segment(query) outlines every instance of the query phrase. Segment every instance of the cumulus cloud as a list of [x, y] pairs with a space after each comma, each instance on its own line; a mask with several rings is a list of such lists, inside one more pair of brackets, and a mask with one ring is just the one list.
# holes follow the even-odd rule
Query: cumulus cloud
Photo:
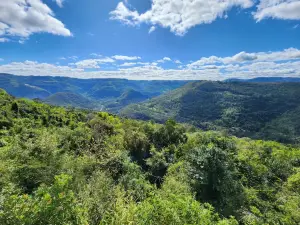
[[252, 64], [236, 65], [228, 65], [223, 67], [224, 75], [225, 76], [229, 76], [232, 78], [244, 78], [267, 77], [299, 77], [300, 75], [299, 68], [300, 70], [300, 61], [290, 61], [288, 62], [282, 61], [278, 62], [256, 62]]
[[78, 67], [76, 68], [87, 69], [96, 69], [100, 68], [99, 64], [112, 63], [115, 61], [111, 58], [107, 57], [106, 58], [96, 59], [88, 59], [69, 64], [69, 65], [74, 66]]
[[82, 69], [72, 68], [68, 66], [59, 66], [51, 64], [45, 63], [39, 63], [35, 61], [25, 61], [23, 62], [13, 62], [9, 64], [1, 65], [0, 67], [0, 71], [5, 73], [5, 72], [13, 74], [26, 75], [31, 75], [29, 74], [36, 75], [40, 75], [63, 76], [70, 75], [73, 73], [79, 73], [84, 71]]
[[63, 4], [64, 0], [55, 0], [58, 6], [61, 8], [63, 7]]
[[177, 64], [181, 64], [183, 63], [179, 60], [178, 60], [173, 61]]
[[70, 58], [68, 59], [74, 60], [74, 61], [78, 59], [78, 56], [71, 56], [67, 58]]
[[120, 2], [117, 6], [115, 10], [111, 12], [110, 13], [111, 17], [109, 18], [113, 20], [118, 20], [128, 25], [132, 25], [133, 26], [138, 24], [141, 22], [139, 13], [136, 11], [132, 11], [127, 8], [123, 2]]
[[131, 67], [136, 65], [137, 63], [132, 62], [134, 63], [130, 62], [132, 63], [127, 62], [125, 63], [120, 65], [120, 67]]
[[156, 27], [154, 26], [152, 26], [149, 30], [148, 34], [149, 33], [150, 34], [156, 30]]
[[156, 62], [128, 62], [124, 63], [118, 66], [122, 67], [126, 67], [141, 66], [156, 66], [159, 64]]
[[126, 69], [122, 69], [114, 71], [91, 71], [87, 72], [80, 68], [75, 68], [68, 66], [59, 66], [45, 63], [41, 63], [29, 61], [23, 62], [15, 62], [8, 64], [4, 65], [0, 65], [0, 73], [8, 73], [20, 75], [29, 75], [42, 76], [46, 75], [57, 76], [65, 76], [77, 78], [85, 78], [83, 79], [92, 78], [124, 78], [136, 80], [180, 80], [185, 79], [189, 80], [200, 79], [208, 79], [217, 80], [221, 78], [217, 72], [212, 70], [210, 74], [206, 74], [206, 71], [178, 70], [165, 70], [159, 67], [151, 66], [147, 66], [135, 67]]
[[119, 70], [122, 71], [128, 71], [132, 73], [133, 72], [141, 72], [145, 71], [149, 72], [147, 71], [163, 70], [163, 68], [158, 66], [152, 65], [145, 65], [143, 66], [138, 66], [130, 68], [122, 69]]
[[3, 42], [1, 43], [6, 42], [8, 42], [10, 40], [6, 38], [1, 38], [0, 36], [0, 43]]
[[221, 65], [207, 65], [194, 69], [185, 68], [181, 67], [181, 69], [165, 69], [161, 67], [153, 65], [147, 65], [135, 66], [131, 68], [127, 68], [111, 71], [106, 71], [99, 69], [97, 65], [93, 67], [93, 63], [89, 64], [89, 68], [93, 68], [97, 71], [86, 71], [82, 68], [74, 67], [74, 65], [66, 66], [61, 66], [45, 63], [41, 63], [29, 61], [21, 62], [15, 62], [8, 64], [0, 65], [0, 73], [9, 73], [19, 75], [32, 75], [41, 76], [45, 75], [58, 76], [64, 76], [80, 78], [123, 78], [141, 80], [222, 80], [232, 78], [243, 78], [266, 77], [270, 76], [275, 77], [300, 77], [300, 60], [297, 61], [292, 61], [288, 62], [284, 61], [278, 62], [254, 62], [253, 64], [235, 65], [231, 64]]
[[300, 18], [300, 1], [298, 0], [260, 0], [260, 2], [258, 6], [257, 7], [257, 12], [253, 13], [254, 17], [257, 21], [260, 21], [267, 18], [281, 19], [288, 20], [299, 20]]
[[248, 62], [265, 61], [276, 61], [291, 60], [300, 59], [300, 50], [295, 48], [290, 48], [282, 51], [270, 52], [261, 52], [253, 53], [241, 52], [233, 56], [227, 57], [216, 57], [218, 56], [202, 57], [201, 59], [190, 64], [188, 64], [188, 67], [192, 68], [196, 68], [200, 66], [219, 63], [226, 64], [244, 63]]
[[54, 14], [52, 10], [45, 4], [40, 0], [2, 0], [0, 3], [0, 37], [3, 41], [11, 37], [16, 37], [27, 38], [31, 35], [35, 33], [50, 33], [54, 35], [69, 36], [73, 35], [71, 33], [60, 20], [56, 19]]
[[96, 60], [90, 59], [86, 60], [84, 60], [74, 63], [70, 63], [69, 65], [73, 66], [73, 65], [77, 67], [78, 68], [85, 69], [96, 68], [100, 68], [99, 64]]
[[[44, 63], [39, 63], [34, 61], [16, 62], [0, 65], [0, 73], [9, 73], [19, 75], [40, 75], [63, 76], [82, 78], [123, 78], [141, 80], [222, 80], [232, 78], [240, 78], [247, 79], [257, 77], [300, 77], [300, 50], [294, 48], [291, 48], [280, 51], [270, 52], [255, 52], [253, 53], [241, 52], [232, 56], [224, 57], [213, 56], [204, 58], [186, 65], [181, 63], [177, 69], [167, 69], [162, 66], [165, 64], [158, 64], [157, 61], [151, 62], [126, 62], [118, 66], [113, 58], [107, 57], [88, 59], [83, 60], [63, 66]], [[103, 69], [102, 64], [114, 66], [108, 70]], [[163, 60], [172, 60], [165, 56]], [[175, 59], [173, 62], [176, 63]]]
[[125, 24], [132, 26], [137, 26], [143, 23], [151, 25], [149, 32], [150, 34], [155, 30], [157, 26], [168, 28], [177, 35], [183, 35], [191, 28], [197, 25], [204, 24], [208, 24], [213, 22], [219, 18], [228, 18], [227, 12], [231, 10], [233, 7], [237, 7], [241, 9], [248, 9], [255, 5], [256, 5], [257, 10], [252, 13], [255, 20], [260, 21], [268, 18], [288, 20], [300, 20], [300, 0], [221, 0], [152, 0], [151, 8], [147, 11], [143, 13], [140, 13], [132, 8], [127, 2], [120, 2], [112, 12], [110, 12], [110, 20], [117, 20]]
[[[170, 29], [174, 33], [178, 35], [183, 35], [191, 28], [200, 24], [210, 24], [218, 18], [226, 17], [226, 12], [235, 7], [243, 8], [244, 9], [252, 7], [254, 3], [252, 0], [187, 0], [152, 0], [152, 4], [151, 9], [141, 14], [134, 10], [129, 9], [123, 2], [119, 3], [114, 11], [110, 12], [110, 19], [117, 20], [129, 25], [135, 26], [145, 22], [153, 26], [158, 25]], [[154, 29], [150, 28], [149, 32]]]
[[155, 61], [158, 63], [164, 63], [168, 61], [172, 61], [171, 58], [167, 57], [163, 57], [165, 58]]
[[126, 56], [120, 55], [119, 55], [112, 56], [113, 59], [125, 61], [132, 61], [141, 59], [141, 57], [135, 56]]

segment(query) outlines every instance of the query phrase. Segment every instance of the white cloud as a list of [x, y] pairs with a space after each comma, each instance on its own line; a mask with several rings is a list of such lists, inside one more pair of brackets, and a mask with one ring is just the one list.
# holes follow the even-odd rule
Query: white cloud
[[127, 62], [125, 63], [120, 65], [120, 67], [129, 67], [134, 66], [138, 63], [131, 63]]
[[115, 10], [111, 12], [110, 13], [111, 17], [109, 18], [113, 20], [118, 20], [128, 25], [136, 25], [140, 23], [140, 16], [138, 12], [129, 10], [124, 4], [123, 2], [120, 2], [117, 6]]
[[54, 17], [53, 11], [45, 4], [40, 0], [0, 0], [0, 37], [3, 40], [9, 37], [16, 37], [27, 38], [31, 35], [35, 33], [50, 33], [54, 35], [71, 36], [71, 32], [67, 29], [63, 23]]
[[61, 8], [63, 7], [63, 4], [64, 0], [55, 0], [58, 6]]
[[91, 55], [90, 53], [90, 56], [97, 57], [102, 57], [102, 55], [96, 53], [92, 53]]
[[252, 64], [236, 65], [230, 65], [223, 67], [223, 68], [225, 72], [225, 76], [229, 75], [227, 76], [238, 78], [243, 78], [266, 77], [300, 77], [299, 68], [300, 70], [300, 61], [288, 62], [280, 61], [282, 62], [256, 62]]
[[[224, 65], [206, 65], [196, 70], [182, 67], [179, 69], [164, 69], [164, 68], [152, 65], [137, 66], [129, 68], [111, 71], [98, 70], [96, 71], [86, 71], [82, 68], [74, 68], [74, 66], [61, 66], [45, 63], [41, 63], [29, 61], [21, 62], [15, 62], [8, 64], [0, 65], [0, 73], [9, 73], [19, 75], [32, 75], [41, 76], [45, 75], [58, 76], [64, 76], [80, 78], [122, 78], [142, 80], [218, 80], [222, 80], [230, 78], [243, 78], [266, 77], [270, 76], [275, 77], [300, 77], [300, 60], [288, 62], [284, 61], [278, 62], [255, 62], [251, 64], [237, 65], [228, 64]], [[89, 68], [93, 68], [92, 63]], [[99, 69], [97, 65], [95, 69]]]
[[0, 36], [0, 43], [3, 42], [1, 43], [6, 42], [8, 42], [10, 40], [6, 38], [1, 38]]
[[[16, 62], [0, 65], [0, 73], [9, 73], [19, 75], [33, 75], [40, 76], [44, 75], [57, 76], [63, 76], [81, 78], [123, 78], [141, 80], [222, 80], [232, 78], [241, 78], [245, 79], [257, 77], [300, 77], [300, 50], [294, 48], [290, 48], [285, 50], [272, 52], [256, 52], [252, 53], [242, 52], [232, 56], [224, 57], [210, 56], [212, 57], [202, 58], [198, 61], [186, 65], [180, 64], [177, 69], [167, 69], [162, 66], [165, 64], [159, 64], [156, 62], [126, 62], [118, 66], [113, 59], [108, 57], [88, 59], [69, 64], [68, 66], [63, 66], [45, 63], [40, 63], [32, 61]], [[107, 70], [99, 67], [103, 64], [106, 65]], [[164, 57], [165, 61], [171, 58]], [[171, 64], [175, 67], [178, 65]], [[87, 70], [92, 68], [93, 71]], [[175, 59], [173, 62], [176, 63]]]
[[253, 13], [254, 17], [257, 21], [260, 21], [267, 18], [281, 19], [288, 20], [299, 20], [300, 18], [300, 1], [298, 0], [260, 0], [260, 2], [258, 6], [257, 7], [257, 12]]
[[120, 69], [120, 71], [138, 72], [149, 71], [159, 70], [163, 70], [163, 68], [157, 66], [151, 65], [146, 65], [144, 66], [140, 66], [129, 68], [124, 69]]
[[156, 30], [156, 27], [154, 26], [152, 26], [149, 30], [148, 34], [149, 33], [150, 34]]
[[101, 67], [97, 64], [99, 64], [96, 60], [90, 59], [89, 60], [85, 60], [74, 63], [68, 64], [72, 66], [73, 65], [74, 65], [78, 68], [84, 69], [95, 68], [99, 68]]
[[155, 61], [158, 63], [164, 63], [168, 61], [172, 61], [171, 58], [167, 57], [163, 57], [165, 58]]
[[141, 59], [141, 57], [135, 56], [126, 56], [120, 55], [117, 55], [110, 57], [117, 60], [128, 61], [132, 61], [136, 60]]
[[18, 42], [21, 44], [23, 44], [27, 41], [25, 40], [29, 40], [26, 38], [21, 38], [21, 40], [20, 38]]
[[235, 7], [239, 7], [244, 9], [252, 7], [254, 3], [252, 0], [152, 0], [152, 4], [151, 9], [141, 14], [136, 11], [131, 10], [122, 2], [119, 3], [114, 11], [110, 12], [110, 19], [114, 20], [118, 20], [126, 24], [134, 26], [144, 23], [149, 24], [153, 26], [158, 25], [166, 28], [170, 28], [170, 31], [178, 35], [183, 35], [191, 28], [200, 24], [210, 24], [218, 18], [226, 17], [226, 12]]
[[140, 65], [141, 66], [156, 66], [159, 64], [156, 62], [127, 62], [118, 66], [123, 67], [131, 67]]
[[74, 63], [68, 65], [75, 66], [78, 68], [84, 69], [88, 69], [95, 68], [93, 69], [100, 68], [99, 64], [112, 63], [114, 62], [114, 60], [108, 57], [100, 59], [88, 59], [84, 60]]
[[0, 61], [4, 61], [4, 59], [2, 58], [0, 58]]
[[181, 64], [183, 63], [179, 60], [178, 60], [173, 61], [177, 64]]
[[189, 68], [196, 68], [200, 66], [219, 63], [225, 64], [238, 63], [254, 62], [261, 61], [276, 61], [291, 60], [300, 59], [300, 50], [295, 48], [290, 48], [282, 51], [272, 52], [261, 52], [253, 53], [241, 52], [233, 56], [229, 57], [216, 57], [218, 56], [203, 57], [199, 60], [188, 65]]
[[73, 73], [80, 73], [84, 71], [80, 69], [76, 69], [66, 66], [58, 66], [46, 63], [40, 63], [33, 61], [26, 61], [24, 62], [13, 62], [9, 64], [3, 65], [0, 66], [0, 71], [3, 72], [12, 73], [10, 74], [28, 75], [32, 74], [33, 75], [41, 75], [62, 76], [66, 76], [66, 74], [70, 75]]
[[74, 61], [78, 59], [78, 57], [76, 56], [72, 56], [68, 57], [69, 59], [74, 60]]
[[293, 29], [295, 29], [299, 27], [299, 24], [297, 24], [293, 26]]
[[66, 58], [65, 57], [61, 57], [58, 59], [62, 60], [66, 60]]

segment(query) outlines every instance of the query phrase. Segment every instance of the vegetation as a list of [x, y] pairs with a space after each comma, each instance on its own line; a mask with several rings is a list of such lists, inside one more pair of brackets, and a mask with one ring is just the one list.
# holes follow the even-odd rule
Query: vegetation
[[64, 77], [28, 76], [16, 76], [8, 74], [0, 74], [0, 87], [6, 90], [10, 94], [17, 97], [35, 99], [39, 99], [53, 105], [64, 106], [70, 106], [78, 108], [95, 109], [95, 110], [104, 109], [111, 112], [119, 112], [120, 109], [132, 103], [140, 102], [174, 89], [178, 88], [187, 83], [187, 81], [134, 81], [123, 79], [77, 79]]
[[56, 107], [24, 99], [15, 99], [0, 89], [0, 224], [6, 225], [65, 224], [205, 224], [231, 225], [244, 224], [300, 224], [300, 149], [273, 142], [257, 141], [245, 138], [241, 139], [217, 132], [202, 132], [190, 126], [181, 125], [169, 119], [164, 125], [121, 118], [102, 112]]
[[224, 82], [204, 82], [192, 82], [180, 88], [158, 97], [142, 103], [129, 106], [122, 110], [121, 115], [133, 118], [140, 119], [154, 120], [163, 123], [169, 118], [173, 118], [177, 121], [192, 124], [204, 130], [224, 130], [230, 134], [240, 137], [248, 137], [256, 139], [274, 140], [285, 143], [300, 144], [300, 97], [300, 87], [299, 83], [268, 83]]
[[71, 107], [80, 108], [85, 109], [83, 108], [90, 109], [98, 108], [97, 107], [93, 102], [86, 98], [81, 95], [72, 93], [70, 92], [59, 92], [50, 96], [42, 101], [48, 104], [60, 106], [67, 106]]

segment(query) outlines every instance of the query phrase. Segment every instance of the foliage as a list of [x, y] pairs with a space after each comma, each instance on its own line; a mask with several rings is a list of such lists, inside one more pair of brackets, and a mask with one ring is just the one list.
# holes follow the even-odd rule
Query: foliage
[[189, 83], [182, 87], [160, 96], [138, 104], [131, 105], [122, 109], [121, 115], [137, 119], [152, 119], [158, 122], [166, 122], [169, 118], [173, 118], [178, 121], [191, 124], [205, 130], [225, 130], [231, 134], [240, 137], [248, 137], [258, 139], [273, 140], [286, 143], [300, 144], [300, 126], [299, 122], [300, 108], [300, 88], [299, 83], [259, 83], [237, 82], [225, 82], [200, 81]]
[[39, 224], [177, 224], [282, 224], [293, 225], [299, 224], [300, 199], [299, 194], [300, 149], [295, 146], [281, 144], [276, 142], [255, 140], [234, 137], [220, 132], [203, 132], [194, 127], [180, 124], [168, 119], [165, 124], [159, 124], [121, 118], [108, 113], [50, 106], [39, 102], [22, 99], [16, 99], [0, 89], [0, 224], [32, 225]]
[[0, 214], [1, 215], [0, 220], [1, 224], [47, 224], [87, 224], [84, 215], [85, 214], [84, 210], [76, 200], [74, 193], [68, 187], [71, 177], [64, 175], [55, 176], [55, 181], [53, 185], [49, 187], [44, 186], [40, 186], [35, 193], [31, 196], [25, 194], [21, 195], [12, 195], [5, 199], [4, 198], [3, 208]]
[[214, 136], [207, 140], [203, 140], [197, 143], [196, 147], [192, 148], [187, 155], [187, 161], [188, 173], [192, 180], [192, 186], [197, 195], [198, 199], [204, 202], [208, 202], [215, 206], [218, 211], [227, 216], [232, 215], [236, 215], [237, 210], [243, 205], [244, 197], [243, 188], [239, 178], [239, 174], [237, 166], [237, 152], [233, 142], [229, 139]]

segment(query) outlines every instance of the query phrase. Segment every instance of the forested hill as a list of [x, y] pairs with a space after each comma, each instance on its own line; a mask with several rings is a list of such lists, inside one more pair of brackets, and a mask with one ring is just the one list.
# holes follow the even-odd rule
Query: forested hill
[[94, 112], [69, 108], [55, 107], [25, 99], [15, 99], [0, 88], [0, 224], [7, 225], [71, 224], [76, 225], [124, 225], [199, 224], [204, 225], [273, 224], [296, 225], [300, 224], [300, 149], [273, 142], [256, 141], [248, 139], [241, 139], [216, 132], [203, 132], [191, 127], [178, 124], [170, 119], [164, 125], [121, 118], [102, 112]]
[[173, 118], [178, 121], [192, 124], [205, 130], [226, 130], [231, 134], [241, 137], [249, 137], [261, 139], [266, 139], [289, 143], [300, 143], [300, 83], [266, 83], [220, 82], [204, 81], [202, 82], [193, 82], [166, 94], [142, 103], [126, 107], [120, 114], [128, 117], [140, 119], [152, 119], [159, 122], [164, 122], [169, 118]]
[[[4, 89], [10, 94], [17, 97], [28, 98], [33, 99], [37, 98], [48, 103], [55, 105], [69, 105], [75, 107], [93, 109], [104, 109], [113, 112], [118, 112], [119, 109], [129, 104], [143, 101], [159, 95], [182, 86], [189, 81], [139, 81], [123, 79], [79, 79], [64, 77], [38, 76], [18, 76], [0, 73], [0, 88]], [[79, 100], [74, 99], [76, 95]], [[85, 104], [80, 104], [85, 101]]]
[[167, 91], [172, 90], [189, 82], [187, 81], [151, 81], [119, 79], [80, 79], [65, 77], [41, 76], [19, 76], [0, 73], [0, 87], [16, 97], [35, 98], [43, 99], [53, 94], [60, 92], [71, 92], [76, 94], [80, 94], [95, 100], [106, 98], [119, 97], [126, 91], [131, 90], [131, 89], [137, 91], [149, 96], [156, 96]]

